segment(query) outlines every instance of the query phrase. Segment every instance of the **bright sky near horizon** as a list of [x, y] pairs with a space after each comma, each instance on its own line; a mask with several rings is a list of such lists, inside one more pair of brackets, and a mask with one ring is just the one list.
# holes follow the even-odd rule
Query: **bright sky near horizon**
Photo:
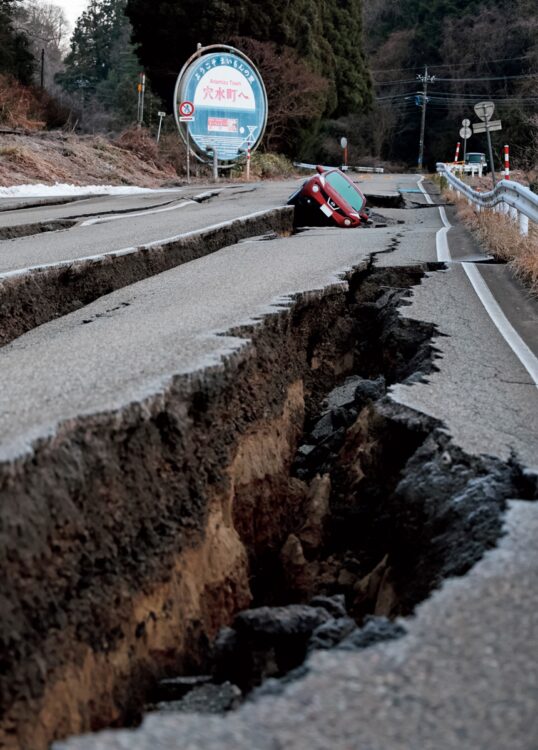
[[86, 8], [88, 4], [88, 0], [49, 0], [54, 4], [59, 6], [64, 10], [71, 29], [73, 29], [77, 19]]

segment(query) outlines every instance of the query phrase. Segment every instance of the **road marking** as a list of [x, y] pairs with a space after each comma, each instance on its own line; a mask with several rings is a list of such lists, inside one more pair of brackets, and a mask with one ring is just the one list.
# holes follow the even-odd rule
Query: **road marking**
[[133, 213], [125, 213], [108, 216], [100, 217], [94, 219], [90, 219], [79, 225], [82, 227], [90, 226], [107, 223], [111, 221], [122, 220], [128, 219], [176, 210], [186, 206], [195, 204], [196, 202], [192, 200], [186, 200], [181, 203], [163, 208], [145, 210]]
[[537, 387], [538, 387], [538, 359], [530, 349], [508, 320], [502, 310], [475, 264], [464, 262], [462, 265], [476, 293], [493, 322], [505, 340], [528, 372]]
[[[475, 264], [467, 262], [459, 263], [463, 268], [475, 292], [495, 326], [533, 380], [534, 384], [538, 387], [538, 359], [508, 320], [480, 272]], [[452, 226], [446, 215], [444, 207], [438, 206], [441, 219], [444, 226], [436, 233], [436, 241], [437, 257], [440, 262], [452, 260], [448, 244], [447, 235]], [[422, 185], [424, 177], [421, 177], [418, 183], [429, 204], [433, 205], [433, 201]]]
[[424, 176], [421, 176], [417, 184], [419, 188], [424, 195], [428, 204], [433, 206], [433, 200], [429, 194], [427, 192], [422, 184], [424, 180]]
[[[444, 226], [436, 233], [436, 246], [437, 258], [439, 262], [450, 262], [452, 258], [449, 247], [447, 236], [451, 226], [443, 206], [438, 206], [440, 216]], [[434, 202], [423, 186], [424, 177], [422, 175], [418, 182], [418, 186], [425, 197], [428, 204], [434, 206]]]

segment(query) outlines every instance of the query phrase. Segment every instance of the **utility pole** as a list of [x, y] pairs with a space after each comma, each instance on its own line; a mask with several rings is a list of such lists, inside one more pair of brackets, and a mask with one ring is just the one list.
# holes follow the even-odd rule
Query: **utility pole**
[[40, 81], [40, 86], [41, 90], [43, 90], [45, 86], [45, 48], [42, 48], [41, 53], [41, 58]]
[[426, 119], [427, 95], [428, 83], [434, 83], [436, 79], [435, 76], [429, 76], [427, 67], [426, 65], [424, 75], [417, 74], [417, 79], [423, 83], [423, 91], [418, 93], [422, 96], [422, 110], [421, 127], [419, 148], [418, 167], [419, 171], [422, 171], [423, 165]]

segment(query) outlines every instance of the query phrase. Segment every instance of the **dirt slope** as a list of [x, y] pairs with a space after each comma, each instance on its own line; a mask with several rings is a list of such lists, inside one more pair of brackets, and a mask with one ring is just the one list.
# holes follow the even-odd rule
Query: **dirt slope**
[[153, 138], [138, 131], [128, 131], [113, 141], [101, 136], [78, 136], [61, 132], [17, 135], [0, 133], [0, 186], [7, 186], [31, 183], [114, 184], [112, 185], [133, 184], [145, 187], [155, 187], [177, 181], [179, 175], [173, 163], [178, 163], [181, 149], [178, 136], [167, 136], [159, 150]]

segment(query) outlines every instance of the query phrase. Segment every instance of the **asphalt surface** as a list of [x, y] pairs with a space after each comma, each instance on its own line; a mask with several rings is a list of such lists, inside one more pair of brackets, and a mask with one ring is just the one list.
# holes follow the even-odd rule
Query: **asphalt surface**
[[[0, 242], [0, 274], [11, 271], [111, 253], [158, 241], [165, 241], [181, 234], [266, 209], [284, 205], [298, 181], [290, 181], [286, 183], [266, 183], [254, 185], [223, 186], [218, 195], [206, 202], [191, 202], [189, 197], [211, 193], [215, 188], [163, 193], [159, 199], [154, 193], [144, 200], [150, 204], [146, 211], [141, 211], [144, 199], [139, 196], [100, 198], [93, 198], [83, 202], [33, 210], [32, 224], [37, 216], [43, 222], [65, 218], [73, 219], [80, 215], [80, 223], [69, 229]], [[0, 214], [0, 219], [12, 226], [19, 226], [27, 220], [29, 208], [24, 210]], [[175, 202], [166, 206], [162, 205], [174, 198]], [[101, 218], [104, 223], [92, 223]]]
[[[312, 656], [307, 676], [289, 684], [282, 695], [266, 696], [225, 717], [172, 715], [148, 717], [141, 728], [73, 739], [54, 747], [72, 750], [217, 750], [336, 749], [359, 750], [535, 750], [538, 746], [538, 671], [536, 662], [538, 623], [538, 547], [538, 506], [515, 501], [506, 517], [506, 536], [465, 578], [448, 581], [405, 622], [406, 637], [353, 654], [333, 651]], [[112, 410], [160, 391], [173, 375], [197, 371], [221, 360], [245, 342], [223, 333], [242, 323], [255, 321], [288, 301], [290, 295], [344, 283], [342, 273], [361, 266], [375, 252], [377, 266], [395, 266], [437, 261], [436, 237], [443, 224], [437, 207], [428, 206], [414, 176], [374, 176], [360, 179], [371, 192], [403, 190], [410, 209], [380, 209], [389, 219], [406, 223], [365, 230], [316, 229], [275, 241], [246, 241], [103, 297], [85, 308], [27, 333], [0, 351], [0, 461], [10, 461], [42, 436], [54, 434], [59, 424], [80, 415]], [[538, 468], [538, 388], [473, 291], [461, 261], [481, 252], [447, 233], [453, 261], [426, 276], [402, 314], [436, 324], [437, 371], [424, 383], [393, 387], [392, 398], [442, 420], [458, 445], [472, 453], [486, 453], [506, 459], [513, 450], [527, 467]], [[0, 256], [5, 270], [88, 255], [160, 239], [282, 203], [296, 183], [274, 183], [234, 196], [232, 190], [208, 204], [190, 204], [174, 211], [72, 229], [42, 237], [0, 243]], [[515, 288], [505, 286], [502, 269], [486, 265], [484, 275], [533, 352], [538, 314], [535, 303]]]

